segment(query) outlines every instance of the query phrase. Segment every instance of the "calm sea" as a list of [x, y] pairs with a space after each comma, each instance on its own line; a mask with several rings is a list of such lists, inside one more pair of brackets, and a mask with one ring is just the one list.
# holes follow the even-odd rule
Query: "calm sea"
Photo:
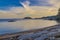
[[23, 31], [34, 29], [37, 29], [47, 27], [52, 26], [58, 24], [56, 21], [42, 20], [33, 20], [29, 19], [31, 20], [22, 20], [14, 22], [0, 22], [0, 34], [11, 33]]

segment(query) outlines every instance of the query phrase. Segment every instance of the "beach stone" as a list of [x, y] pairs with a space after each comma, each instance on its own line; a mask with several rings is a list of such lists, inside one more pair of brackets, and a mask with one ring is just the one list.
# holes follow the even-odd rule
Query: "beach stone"
[[44, 35], [46, 34], [42, 35], [42, 36], [35, 39], [36, 40], [43, 40], [49, 37], [47, 36], [49, 35]]

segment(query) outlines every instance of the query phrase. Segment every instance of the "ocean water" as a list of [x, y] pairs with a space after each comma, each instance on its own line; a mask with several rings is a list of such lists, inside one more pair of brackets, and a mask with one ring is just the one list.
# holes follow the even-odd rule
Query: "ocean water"
[[14, 22], [0, 22], [0, 34], [12, 33], [17, 32], [29, 30], [36, 29], [38, 29], [51, 26], [58, 24], [56, 21], [44, 20], [35, 20], [29, 19], [31, 20], [27, 19], [29, 20], [21, 20]]

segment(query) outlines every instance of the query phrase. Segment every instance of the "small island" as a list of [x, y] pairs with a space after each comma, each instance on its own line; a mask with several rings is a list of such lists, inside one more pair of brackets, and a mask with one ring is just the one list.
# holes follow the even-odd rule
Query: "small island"
[[15, 22], [15, 20], [10, 20], [7, 22]]
[[33, 19], [30, 17], [24, 17], [24, 19]]

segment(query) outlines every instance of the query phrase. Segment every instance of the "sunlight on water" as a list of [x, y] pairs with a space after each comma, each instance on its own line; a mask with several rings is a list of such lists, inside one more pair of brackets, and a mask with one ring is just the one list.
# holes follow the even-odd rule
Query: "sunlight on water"
[[11, 22], [0, 22], [0, 34], [8, 33], [17, 32], [23, 31], [27, 30], [36, 29], [42, 28], [54, 25], [58, 24], [56, 22], [56, 21], [43, 20], [19, 20], [21, 21]]

